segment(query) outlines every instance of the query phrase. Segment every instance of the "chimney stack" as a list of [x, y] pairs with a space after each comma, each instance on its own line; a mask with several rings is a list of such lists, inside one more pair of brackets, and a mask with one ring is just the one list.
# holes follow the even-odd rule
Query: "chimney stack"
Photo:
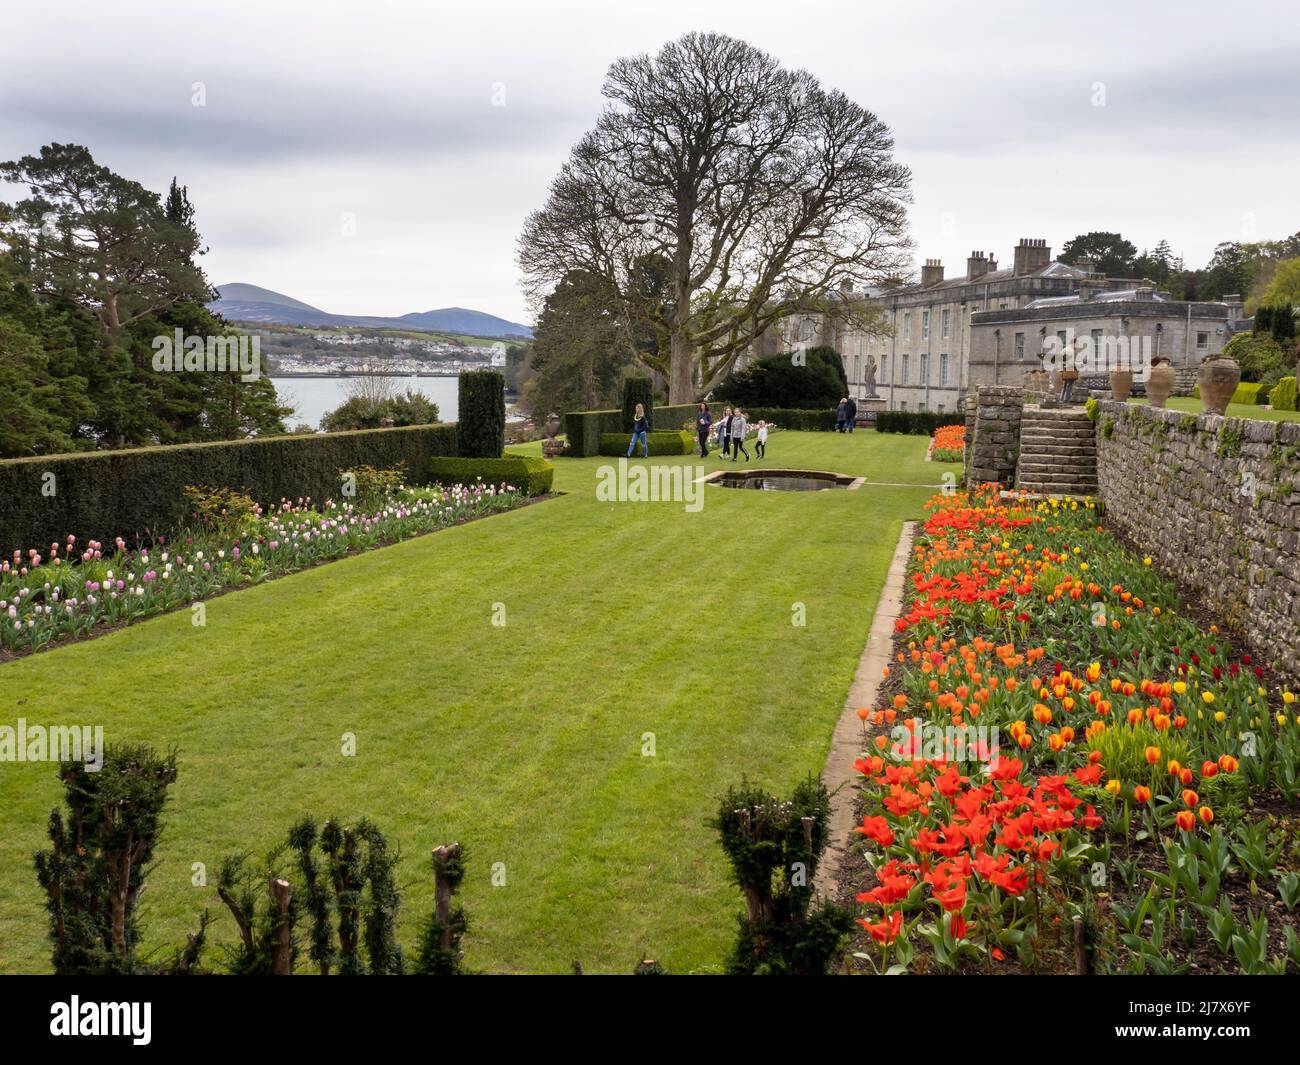
[[1085, 273], [1085, 275], [1092, 276], [1096, 271], [1096, 261], [1090, 257], [1080, 257], [1075, 264], [1076, 268]]
[[944, 279], [944, 270], [940, 260], [936, 259], [926, 259], [921, 272], [921, 286], [928, 287], [937, 284]]
[[1051, 250], [1046, 244], [1046, 239], [1022, 238], [1014, 251], [1014, 276], [1022, 276], [1037, 272], [1047, 267], [1050, 262]]
[[973, 251], [967, 261], [967, 279], [973, 281], [996, 269], [996, 262], [990, 258], [982, 251]]

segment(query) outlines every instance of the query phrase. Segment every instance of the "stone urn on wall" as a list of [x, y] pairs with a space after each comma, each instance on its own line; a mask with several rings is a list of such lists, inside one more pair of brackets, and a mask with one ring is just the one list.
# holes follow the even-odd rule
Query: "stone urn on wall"
[[1176, 373], [1172, 365], [1165, 361], [1152, 364], [1149, 370], [1145, 388], [1148, 404], [1153, 407], [1163, 408], [1176, 383]]
[[1202, 403], [1206, 413], [1223, 415], [1236, 389], [1241, 377], [1241, 367], [1232, 357], [1220, 353], [1206, 358], [1201, 364], [1199, 372], [1199, 386]]
[[1109, 381], [1113, 400], [1126, 403], [1130, 395], [1134, 377], [1133, 370], [1112, 370], [1109, 375]]

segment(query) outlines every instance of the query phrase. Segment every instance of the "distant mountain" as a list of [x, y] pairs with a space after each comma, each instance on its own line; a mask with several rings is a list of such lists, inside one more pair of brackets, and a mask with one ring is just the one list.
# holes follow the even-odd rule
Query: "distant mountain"
[[305, 326], [357, 326], [427, 332], [455, 333], [483, 337], [533, 336], [530, 327], [483, 312], [456, 307], [409, 313], [398, 317], [337, 315], [319, 309], [285, 295], [250, 284], [233, 283], [218, 286], [219, 299], [208, 304], [210, 309], [230, 320]]

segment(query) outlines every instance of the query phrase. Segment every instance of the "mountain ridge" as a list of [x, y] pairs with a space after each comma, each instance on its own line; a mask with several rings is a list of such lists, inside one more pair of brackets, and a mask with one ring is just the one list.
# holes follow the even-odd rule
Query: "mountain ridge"
[[208, 304], [209, 309], [231, 320], [303, 326], [357, 326], [459, 334], [491, 338], [518, 337], [531, 338], [531, 327], [484, 312], [462, 307], [447, 307], [405, 314], [398, 317], [332, 314], [278, 292], [247, 283], [233, 282], [215, 287], [219, 297]]

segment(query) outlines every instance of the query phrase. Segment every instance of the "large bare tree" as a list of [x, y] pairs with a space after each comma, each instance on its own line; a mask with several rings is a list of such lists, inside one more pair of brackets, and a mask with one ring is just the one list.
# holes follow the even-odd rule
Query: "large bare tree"
[[[580, 140], [551, 186], [547, 205], [529, 216], [518, 244], [525, 292], [537, 303], [571, 270], [602, 276], [620, 297], [628, 333], [653, 334], [659, 349], [641, 357], [668, 378], [672, 403], [690, 402], [724, 378], [739, 354], [777, 320], [796, 311], [819, 311], [840, 288], [869, 284], [907, 273], [909, 266], [905, 206], [910, 200], [910, 173], [893, 159], [893, 135], [878, 118], [837, 91], [824, 89], [807, 71], [784, 69], [774, 58], [745, 42], [718, 34], [689, 33], [651, 55], [619, 59], [608, 70], [602, 92], [610, 102], [593, 129]], [[668, 264], [668, 298], [641, 283], [640, 266], [650, 261]]]

